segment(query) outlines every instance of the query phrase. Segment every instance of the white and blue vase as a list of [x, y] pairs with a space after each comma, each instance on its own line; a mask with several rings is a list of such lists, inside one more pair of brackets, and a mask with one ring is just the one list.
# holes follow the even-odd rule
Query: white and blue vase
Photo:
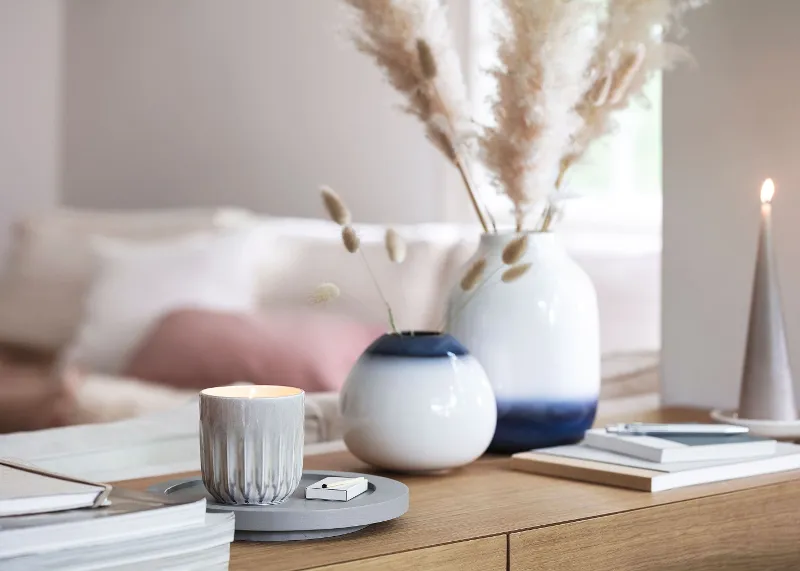
[[510, 283], [502, 283], [501, 277], [504, 267], [501, 258], [503, 249], [516, 234], [483, 234], [479, 248], [467, 267], [479, 257], [487, 259], [486, 282], [476, 290], [465, 292], [457, 285], [452, 291], [448, 306], [448, 332], [460, 340], [482, 364], [494, 388], [498, 410], [497, 428], [490, 447], [493, 452], [510, 453], [536, 448], [578, 442], [594, 421], [600, 388], [599, 316], [595, 289], [588, 275], [569, 257], [556, 235], [549, 233], [530, 233], [527, 251], [519, 263], [531, 263], [531, 268], [522, 277]]
[[447, 470], [470, 463], [485, 452], [495, 432], [497, 409], [492, 387], [481, 365], [454, 337], [446, 334], [427, 332], [382, 335], [365, 351], [351, 371], [341, 393], [340, 404], [344, 427], [344, 440], [350, 452], [360, 459], [379, 468], [405, 472], [423, 472]]

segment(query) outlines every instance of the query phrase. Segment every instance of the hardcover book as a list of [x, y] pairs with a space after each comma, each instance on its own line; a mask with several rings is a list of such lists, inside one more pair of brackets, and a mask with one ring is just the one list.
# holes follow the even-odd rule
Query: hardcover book
[[651, 462], [603, 450], [594, 449], [583, 444], [553, 447], [515, 454], [511, 459], [511, 468], [541, 475], [560, 477], [651, 492], [791, 470], [800, 468], [800, 445], [778, 442], [774, 454], [746, 459], [667, 463]]
[[601, 428], [588, 430], [584, 437], [584, 443], [590, 447], [627, 455], [654, 462], [668, 463], [672, 462], [705, 461], [766, 456], [773, 454], [776, 449], [776, 440], [745, 434], [715, 435], [707, 434], [667, 434], [655, 436], [613, 434]]

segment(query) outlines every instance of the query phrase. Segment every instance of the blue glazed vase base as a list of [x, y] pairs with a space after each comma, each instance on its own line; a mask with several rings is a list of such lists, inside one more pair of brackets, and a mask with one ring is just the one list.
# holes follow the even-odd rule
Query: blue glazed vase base
[[597, 408], [597, 399], [584, 401], [550, 402], [528, 401], [498, 401], [498, 419], [495, 434], [489, 448], [490, 452], [509, 454], [539, 448], [576, 443], [582, 439], [585, 433], [593, 424]]

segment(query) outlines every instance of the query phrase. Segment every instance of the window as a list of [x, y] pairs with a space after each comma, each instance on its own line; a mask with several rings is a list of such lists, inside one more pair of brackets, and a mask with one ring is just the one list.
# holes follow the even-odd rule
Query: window
[[[571, 169], [566, 182], [569, 189], [580, 195], [578, 199], [569, 201], [566, 206], [566, 214], [560, 225], [561, 230], [572, 233], [597, 233], [627, 235], [632, 233], [648, 235], [660, 241], [661, 221], [661, 162], [662, 148], [661, 125], [661, 79], [660, 74], [645, 87], [646, 98], [637, 101], [628, 109], [617, 114], [618, 130], [593, 144], [583, 161]], [[485, 71], [493, 66], [496, 52], [495, 40], [492, 35], [493, 4], [484, 0], [473, 0], [472, 5], [468, 80], [476, 119], [481, 124], [491, 124], [492, 118], [489, 102], [495, 91], [494, 81]], [[478, 182], [482, 197], [500, 224], [512, 224], [509, 200], [497, 192], [489, 182], [486, 171], [476, 167], [474, 174]]]

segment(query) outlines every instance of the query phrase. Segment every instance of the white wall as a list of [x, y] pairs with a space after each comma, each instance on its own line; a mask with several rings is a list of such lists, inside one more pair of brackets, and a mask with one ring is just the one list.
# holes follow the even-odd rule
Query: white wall
[[330, 0], [66, 0], [65, 164], [64, 199], [68, 205], [87, 207], [149, 207], [232, 204], [283, 215], [321, 215], [316, 189], [323, 181], [340, 190], [359, 220], [414, 222], [441, 219], [445, 210], [444, 179], [445, 164], [426, 142], [418, 124], [393, 108], [399, 101], [367, 57], [357, 54], [344, 36], [341, 3]]
[[50, 206], [56, 202], [60, 175], [59, 166], [59, 112], [60, 102], [61, 4], [54, 0], [0, 0], [0, 261], [7, 250], [9, 224], [18, 215]]
[[733, 406], [737, 403], [755, 258], [759, 213], [758, 190], [765, 177], [774, 177], [778, 187], [774, 205], [776, 244], [791, 358], [800, 374], [800, 226], [796, 221], [800, 210], [800, 76], [797, 72], [800, 44], [797, 23], [800, 19], [800, 3], [795, 0], [726, 0], [714, 2], [690, 17], [688, 43], [700, 67], [668, 73], [665, 80], [664, 109], [663, 388], [665, 402], [703, 406]]

